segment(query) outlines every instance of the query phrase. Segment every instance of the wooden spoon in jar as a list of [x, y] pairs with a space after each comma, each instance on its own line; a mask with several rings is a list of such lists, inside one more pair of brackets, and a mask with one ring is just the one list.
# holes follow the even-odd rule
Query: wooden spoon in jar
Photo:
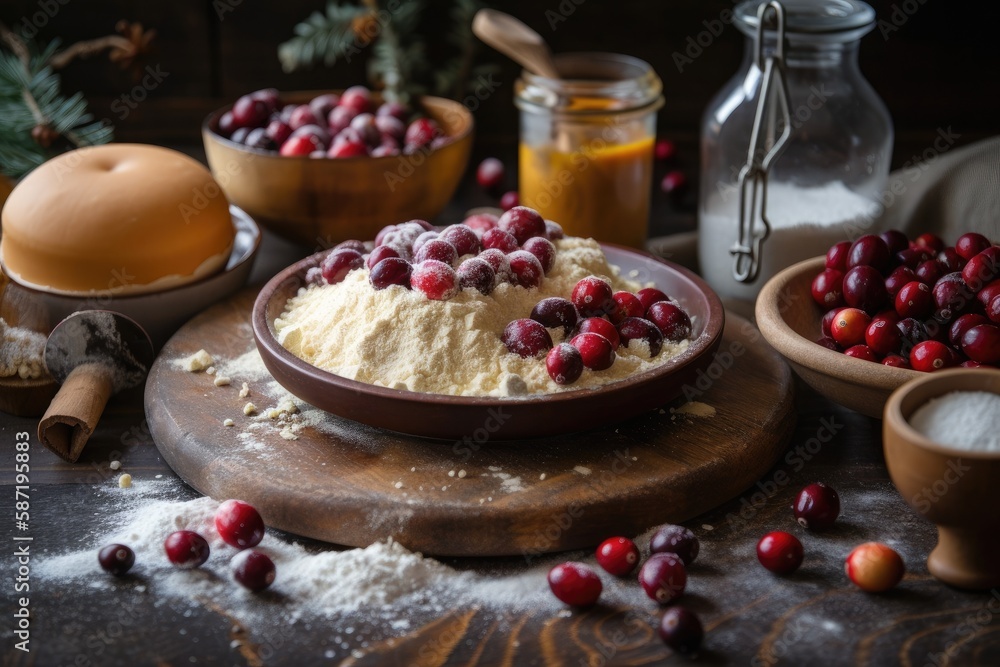
[[482, 9], [475, 15], [472, 25], [473, 33], [484, 42], [500, 52], [506, 55], [529, 71], [547, 78], [559, 79], [560, 75], [554, 63], [550, 49], [542, 37], [535, 31], [511, 15], [493, 9]]

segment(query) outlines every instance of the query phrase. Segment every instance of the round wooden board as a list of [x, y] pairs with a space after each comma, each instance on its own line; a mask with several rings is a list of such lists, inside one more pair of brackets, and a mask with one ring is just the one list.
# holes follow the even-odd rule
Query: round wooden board
[[[248, 320], [256, 291], [248, 290], [205, 311], [181, 328], [163, 349], [146, 382], [145, 407], [152, 437], [168, 464], [196, 490], [218, 499], [238, 497], [255, 505], [271, 527], [347, 546], [365, 546], [389, 535], [410, 549], [441, 556], [521, 556], [593, 546], [609, 535], [633, 535], [659, 523], [687, 520], [738, 495], [772, 466], [795, 428], [790, 369], [748, 321], [730, 314], [716, 361], [686, 393], [686, 398], [715, 407], [716, 415], [698, 418], [671, 412], [686, 399], [607, 428], [562, 437], [490, 443], [485, 427], [459, 442], [425, 440], [354, 423], [301, 404], [303, 427], [295, 440], [286, 440], [266, 417], [244, 417], [241, 408], [248, 399], [265, 410], [278, 401], [265, 395], [267, 380], [252, 380], [250, 399], [238, 398], [241, 378], [234, 374], [231, 387], [214, 387], [212, 376], [184, 371], [172, 362], [204, 348], [218, 359], [234, 359], [254, 348]], [[226, 417], [237, 422], [233, 427], [222, 426]]]

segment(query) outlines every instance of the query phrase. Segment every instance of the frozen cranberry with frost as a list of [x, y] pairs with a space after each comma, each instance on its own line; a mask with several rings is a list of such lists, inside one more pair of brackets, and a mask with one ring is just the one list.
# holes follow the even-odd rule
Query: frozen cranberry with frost
[[646, 317], [658, 327], [666, 340], [672, 342], [679, 342], [691, 336], [692, 328], [690, 317], [684, 310], [675, 304], [667, 301], [660, 301], [651, 305], [647, 312]]
[[696, 654], [701, 645], [704, 634], [704, 630], [700, 620], [694, 612], [686, 608], [677, 606], [667, 609], [661, 618], [658, 631], [660, 637], [667, 646], [681, 655], [692, 656]]
[[460, 257], [467, 255], [474, 255], [478, 253], [480, 249], [480, 240], [473, 230], [467, 226], [462, 224], [457, 224], [445, 228], [440, 234], [440, 239], [449, 243], [454, 247]]
[[844, 308], [839, 311], [830, 326], [830, 336], [840, 345], [845, 348], [864, 343], [866, 331], [871, 322], [870, 316], [862, 310], [855, 308]]
[[327, 117], [327, 123], [330, 132], [335, 135], [348, 128], [354, 117], [359, 113], [349, 107], [338, 106], [331, 111]]
[[187, 530], [182, 530], [171, 533], [165, 540], [164, 547], [168, 560], [177, 567], [183, 569], [189, 569], [198, 567], [208, 560], [210, 549], [208, 543], [202, 536], [195, 532]]
[[649, 307], [654, 303], [662, 301], [669, 301], [669, 297], [665, 293], [658, 289], [654, 288], [644, 288], [637, 291], [636, 296], [642, 305], [644, 314], [648, 312]]
[[965, 283], [976, 292], [985, 285], [1000, 277], [1000, 247], [991, 246], [969, 259], [962, 271], [962, 277]]
[[847, 271], [847, 258], [852, 243], [848, 241], [842, 241], [835, 244], [828, 249], [825, 260], [825, 268], [843, 272]]
[[394, 285], [399, 285], [409, 289], [412, 270], [412, 265], [404, 259], [390, 257], [382, 260], [373, 267], [369, 275], [369, 281], [376, 290], [384, 289]]
[[566, 236], [561, 225], [553, 221], [547, 220], [545, 221], [546, 229], [546, 235], [549, 240], [554, 241], [562, 239]]
[[326, 93], [314, 97], [309, 103], [310, 108], [317, 119], [326, 120], [330, 113], [338, 104], [340, 99], [339, 95], [332, 93]]
[[501, 340], [510, 352], [523, 358], [536, 357], [544, 353], [552, 347], [552, 340], [546, 328], [540, 323], [534, 320], [525, 318], [512, 321], [505, 328], [501, 336]]
[[415, 255], [418, 252], [422, 246], [428, 242], [440, 238], [440, 233], [436, 231], [425, 231], [418, 236], [412, 243], [412, 250]]
[[915, 271], [917, 279], [929, 285], [935, 284], [945, 273], [945, 268], [942, 263], [935, 259], [931, 259], [919, 264]]
[[899, 266], [894, 269], [885, 280], [885, 285], [888, 298], [894, 299], [902, 287], [908, 283], [917, 280], [915, 272], [910, 268], [903, 266]]
[[627, 317], [636, 317], [641, 318], [645, 316], [646, 308], [635, 294], [625, 291], [619, 291], [611, 295], [617, 306], [616, 312], [620, 315], [620, 321]]
[[956, 361], [954, 354], [950, 347], [936, 340], [927, 340], [916, 344], [911, 350], [909, 356], [911, 367], [915, 370], [923, 372], [931, 372], [955, 365]]
[[844, 349], [844, 355], [847, 356], [860, 359], [871, 362], [878, 362], [880, 357], [869, 347], [865, 344], [858, 344]]
[[555, 566], [549, 572], [547, 578], [551, 590], [557, 599], [566, 604], [579, 607], [589, 607], [596, 603], [602, 591], [602, 583], [597, 574], [587, 565], [575, 562], [567, 562]]
[[450, 266], [454, 266], [457, 262], [459, 255], [454, 246], [440, 238], [428, 241], [420, 246], [419, 250], [414, 255], [414, 264], [429, 260], [436, 260], [444, 263]]
[[613, 365], [616, 355], [612, 343], [605, 337], [592, 332], [576, 334], [569, 342], [580, 351], [585, 367], [598, 371], [605, 370]]
[[840, 353], [842, 350], [838, 344], [831, 338], [827, 335], [823, 335], [814, 342], [819, 345], [829, 350]]
[[935, 305], [932, 290], [927, 284], [919, 281], [913, 281], [903, 286], [897, 294], [894, 301], [895, 310], [902, 317], [909, 317], [921, 319], [928, 317], [934, 310]]
[[485, 232], [482, 237], [481, 242], [484, 249], [497, 249], [509, 254], [520, 248], [515, 236], [504, 230], [499, 228], [495, 228]]
[[576, 333], [596, 333], [608, 339], [614, 348], [620, 347], [620, 338], [616, 327], [608, 320], [598, 317], [588, 317], [580, 321], [577, 326]]
[[894, 321], [882, 316], [876, 316], [871, 321], [865, 332], [865, 344], [877, 354], [884, 355], [900, 351], [902, 344], [902, 336]]
[[909, 241], [906, 235], [901, 231], [894, 229], [890, 229], [879, 234], [880, 238], [885, 242], [889, 250], [892, 255], [909, 248]]
[[792, 534], [782, 531], [773, 531], [763, 536], [757, 544], [757, 556], [760, 563], [767, 569], [778, 574], [789, 574], [798, 569], [802, 562], [804, 553], [801, 542]]
[[422, 293], [429, 299], [439, 301], [447, 300], [455, 296], [460, 288], [457, 274], [450, 264], [434, 259], [426, 259], [415, 264], [412, 270], [410, 282], [413, 289]]
[[321, 142], [315, 136], [298, 136], [296, 137], [291, 137], [283, 143], [279, 151], [280, 155], [287, 157], [294, 157], [307, 156], [317, 150], [323, 150], [324, 148]]
[[341, 242], [334, 246], [333, 251], [345, 249], [351, 249], [363, 254], [367, 251], [365, 245], [362, 241], [354, 239], [350, 239]]
[[974, 232], [970, 232], [962, 235], [957, 239], [954, 248], [955, 252], [963, 259], [967, 261], [984, 250], [992, 246], [990, 240], [981, 234]]
[[846, 266], [848, 270], [860, 266], [869, 266], [881, 273], [888, 269], [891, 256], [888, 247], [883, 239], [876, 235], [868, 234], [860, 237], [854, 241], [849, 249]]
[[857, 586], [867, 592], [879, 593], [891, 589], [901, 581], [905, 573], [905, 566], [899, 554], [891, 548], [881, 543], [869, 542], [856, 547], [848, 556], [845, 562], [845, 571], [849, 579]]
[[321, 269], [324, 280], [329, 284], [336, 284], [342, 282], [346, 277], [350, 271], [364, 267], [364, 260], [362, 254], [355, 250], [344, 248], [346, 249], [336, 250], [327, 255], [323, 260], [321, 264]]
[[648, 597], [661, 604], [667, 604], [682, 595], [685, 591], [687, 579], [686, 569], [681, 558], [675, 553], [659, 553], [652, 555], [642, 566], [638, 577], [640, 584]]
[[798, 523], [808, 530], [817, 531], [822, 531], [831, 527], [839, 516], [841, 505], [839, 495], [833, 488], [822, 482], [815, 482], [803, 487], [797, 495], [792, 507], [794, 515]]
[[609, 282], [595, 276], [588, 276], [577, 282], [572, 291], [571, 300], [583, 317], [599, 316], [608, 313], [614, 308], [613, 291]]
[[625, 537], [613, 537], [605, 540], [596, 548], [595, 556], [598, 563], [607, 573], [617, 576], [623, 576], [632, 572], [638, 564], [640, 559], [640, 554], [639, 550], [633, 541]]
[[517, 191], [508, 191], [501, 196], [499, 203], [501, 210], [507, 211], [519, 206], [519, 195]]
[[690, 565], [697, 557], [700, 551], [700, 541], [690, 529], [679, 525], [667, 524], [657, 529], [650, 539], [650, 550], [651, 554], [664, 553], [672, 553], [680, 557], [685, 566]]
[[232, 560], [233, 576], [236, 581], [249, 590], [256, 592], [266, 589], [273, 583], [276, 573], [276, 568], [270, 557], [263, 553], [255, 550], [249, 550], [238, 555]]
[[578, 319], [577, 309], [572, 302], [560, 297], [549, 297], [539, 301], [534, 307], [531, 312], [530, 318], [540, 323], [547, 328], [562, 328], [566, 334], [576, 326]]
[[522, 206], [516, 206], [504, 212], [500, 217], [498, 223], [498, 228], [511, 234], [516, 240], [518, 244], [522, 244], [529, 239], [536, 236], [544, 236], [546, 232], [545, 222], [541, 215], [533, 209]]
[[474, 289], [485, 295], [491, 294], [496, 284], [496, 273], [488, 262], [477, 257], [467, 259], [461, 263], [456, 272], [459, 280], [460, 287]]
[[497, 284], [511, 281], [512, 275], [508, 255], [501, 250], [497, 249], [486, 249], [477, 256], [488, 263], [493, 269], [496, 276]]
[[214, 517], [214, 524], [219, 535], [227, 544], [242, 549], [253, 547], [260, 543], [265, 533], [265, 525], [261, 516], [253, 506], [245, 502], [234, 499], [229, 499], [222, 503], [216, 511]]
[[904, 357], [897, 354], [891, 354], [884, 357], [881, 363], [886, 366], [898, 368], [910, 369], [912, 368], [907, 357]]
[[990, 324], [979, 324], [968, 329], [962, 336], [961, 347], [965, 355], [974, 361], [987, 364], [995, 364], [1000, 362], [1000, 327]]
[[434, 139], [441, 134], [441, 128], [434, 120], [427, 118], [420, 118], [411, 122], [407, 127], [404, 138], [404, 144], [411, 149], [421, 149], [429, 146]]
[[483, 160], [477, 168], [476, 175], [477, 182], [484, 190], [491, 191], [497, 189], [502, 185], [505, 171], [503, 163], [498, 159], [494, 157], [488, 157]]
[[251, 95], [245, 95], [237, 99], [233, 106], [231, 111], [233, 124], [235, 128], [251, 128], [261, 126], [266, 122], [271, 111], [263, 100], [256, 99]]
[[540, 285], [544, 276], [544, 271], [541, 264], [536, 256], [531, 253], [524, 250], [516, 250], [508, 255], [508, 259], [513, 282], [516, 284], [526, 288], [534, 288]]
[[568, 343], [561, 343], [551, 349], [546, 356], [546, 369], [551, 379], [558, 384], [565, 385], [574, 383], [581, 375], [584, 368], [582, 356], [579, 350]]
[[398, 252], [393, 246], [386, 245], [382, 245], [373, 249], [373, 250], [368, 256], [366, 263], [367, 269], [373, 269], [381, 260], [388, 258], [399, 258], [400, 256]]
[[914, 239], [913, 245], [918, 248], [928, 249], [932, 254], [936, 254], [943, 250], [945, 246], [944, 240], [932, 233], [923, 233]]
[[815, 276], [811, 284], [811, 293], [815, 302], [823, 308], [828, 309], [844, 305], [843, 292], [843, 275], [838, 269], [826, 269]]
[[470, 228], [481, 237], [487, 232], [495, 228], [499, 219], [498, 216], [485, 213], [479, 213], [468, 217], [462, 223]]
[[386, 226], [379, 230], [375, 237], [374, 242], [375, 246], [383, 245], [382, 244], [385, 238], [389, 233], [398, 229], [398, 225], [392, 224]]
[[374, 107], [370, 91], [366, 87], [358, 85], [350, 87], [343, 92], [339, 101], [339, 106], [348, 108], [360, 113], [371, 111]]
[[948, 323], [975, 300], [974, 294], [958, 272], [941, 277], [933, 287], [932, 292], [937, 318]]
[[844, 300], [848, 306], [862, 309], [870, 315], [876, 314], [887, 301], [887, 294], [884, 279], [879, 271], [873, 267], [866, 265], [858, 265], [848, 270], [844, 277], [843, 284], [843, 292]]
[[550, 272], [554, 265], [556, 260], [556, 249], [553, 243], [547, 239], [542, 237], [533, 237], [522, 243], [522, 250], [526, 251], [536, 256], [541, 264], [543, 271], [546, 275]]
[[134, 552], [130, 547], [121, 544], [113, 543], [101, 548], [98, 554], [98, 559], [100, 567], [107, 572], [115, 576], [123, 576], [131, 569], [135, 561], [135, 556]]

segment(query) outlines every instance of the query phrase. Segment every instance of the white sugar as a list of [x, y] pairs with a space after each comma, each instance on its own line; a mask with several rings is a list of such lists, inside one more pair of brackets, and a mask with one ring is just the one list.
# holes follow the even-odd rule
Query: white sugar
[[909, 421], [912, 427], [927, 438], [943, 446], [969, 451], [1000, 452], [1000, 394], [978, 391], [955, 391], [929, 401], [915, 411]]

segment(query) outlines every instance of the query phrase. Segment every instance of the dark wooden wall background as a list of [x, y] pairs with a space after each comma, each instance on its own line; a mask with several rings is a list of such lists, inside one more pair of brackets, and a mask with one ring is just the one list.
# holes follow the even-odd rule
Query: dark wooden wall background
[[[118, 139], [179, 144], [199, 144], [199, 123], [209, 111], [250, 90], [271, 85], [283, 89], [341, 87], [363, 80], [363, 61], [288, 75], [282, 72], [276, 56], [276, 46], [291, 35], [294, 24], [325, 4], [324, 0], [2, 0], [0, 17], [14, 29], [35, 17], [41, 40], [59, 38], [68, 41], [109, 33], [118, 19], [138, 20], [158, 30], [157, 50], [146, 62], [167, 75], [124, 120], [112, 110], [111, 103], [136, 85], [129, 75], [102, 62], [77, 61], [65, 71], [67, 88], [85, 90], [97, 115], [115, 121]], [[939, 127], [952, 127], [963, 144], [1000, 131], [1000, 37], [997, 30], [998, 4], [928, 0], [875, 0], [876, 12], [894, 28], [885, 38], [878, 28], [863, 39], [861, 69], [887, 102], [897, 126], [897, 165], [930, 144]], [[666, 103], [660, 117], [660, 131], [694, 147], [700, 114], [712, 95], [738, 69], [744, 37], [730, 24], [683, 73], [678, 72], [671, 56], [735, 3], [723, 0], [510, 0], [492, 5], [515, 14], [542, 33], [557, 50], [612, 50], [636, 55], [652, 63], [664, 80]], [[498, 78], [503, 86], [477, 110], [480, 140], [487, 144], [515, 137], [517, 115], [510, 101], [517, 67], [496, 55], [503, 68]], [[443, 1], [431, 0], [425, 19], [432, 42], [441, 35]], [[564, 10], [566, 18], [552, 31], [545, 13]]]

